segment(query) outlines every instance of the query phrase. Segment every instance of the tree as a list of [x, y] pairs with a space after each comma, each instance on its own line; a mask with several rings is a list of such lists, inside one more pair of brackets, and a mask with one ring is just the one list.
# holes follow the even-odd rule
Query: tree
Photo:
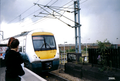
[[[97, 60], [98, 58], [98, 63], [104, 66], [103, 67], [99, 69], [102, 71], [106, 69], [107, 69], [107, 58], [106, 60], [107, 57], [106, 52], [110, 47], [111, 49], [111, 43], [106, 39], [102, 42], [97, 40], [98, 46], [98, 52], [99, 54]], [[110, 63], [112, 62], [110, 61], [109, 61]]]

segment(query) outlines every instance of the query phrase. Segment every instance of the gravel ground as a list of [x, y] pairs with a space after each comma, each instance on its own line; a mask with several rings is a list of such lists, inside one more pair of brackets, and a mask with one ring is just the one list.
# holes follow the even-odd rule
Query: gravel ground
[[[91, 80], [88, 80], [84, 78], [82, 79], [70, 75], [71, 75], [64, 73], [64, 71], [61, 71], [61, 69], [53, 71], [51, 73], [55, 74], [54, 74], [62, 77], [69, 80], [69, 81], [91, 81]], [[61, 71], [61, 72], [60, 72]]]
[[7, 68], [3, 67], [0, 67], [0, 81], [5, 81], [5, 69]]

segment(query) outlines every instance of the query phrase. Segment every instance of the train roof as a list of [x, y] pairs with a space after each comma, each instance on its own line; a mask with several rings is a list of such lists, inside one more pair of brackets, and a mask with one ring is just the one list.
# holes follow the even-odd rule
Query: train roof
[[[14, 37], [17, 38], [15, 37], [25, 36], [30, 32], [32, 31], [25, 31], [20, 34], [13, 36], [12, 37]], [[7, 40], [11, 37], [8, 38], [2, 40]]]
[[0, 44], [0, 47], [4, 46], [3, 47], [8, 45], [6, 44]]
[[[31, 31], [25, 31], [21, 33], [14, 36], [11, 36], [16, 38], [17, 37], [25, 36], [28, 35], [28, 33], [30, 33], [30, 32], [33, 33], [33, 32], [41, 32], [40, 30], [31, 30]], [[2, 40], [8, 40], [10, 37]], [[42, 31], [42, 32], [44, 32]]]
[[30, 31], [26, 31], [24, 32], [23, 32], [20, 34], [13, 36], [14, 37], [26, 36]]

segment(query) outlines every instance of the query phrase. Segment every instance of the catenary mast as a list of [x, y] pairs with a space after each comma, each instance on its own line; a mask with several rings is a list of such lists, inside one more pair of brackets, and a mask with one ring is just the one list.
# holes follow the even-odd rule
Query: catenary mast
[[[80, 25], [81, 27], [80, 22], [80, 6], [79, 8], [80, 4], [79, 6], [79, 0], [78, 0], [74, 2], [74, 9], [75, 13], [74, 11], [75, 23], [75, 49], [77, 54], [78, 52], [78, 47], [77, 43], [78, 43], [77, 41], [79, 40], [79, 49], [79, 53], [81, 53], [81, 38]], [[77, 30], [78, 28], [78, 32], [77, 34]], [[77, 35], [78, 33], [78, 36]], [[77, 39], [78, 37], [78, 40]]]

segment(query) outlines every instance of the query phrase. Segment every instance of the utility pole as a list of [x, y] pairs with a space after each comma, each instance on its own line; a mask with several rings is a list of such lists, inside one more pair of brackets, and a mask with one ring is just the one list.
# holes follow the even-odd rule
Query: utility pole
[[76, 6], [77, 8], [76, 3], [78, 2], [74, 1], [74, 12], [75, 24], [75, 48], [76, 54], [78, 52], [77, 39], [77, 25], [76, 21], [77, 19], [76, 20], [77, 16], [76, 13], [77, 15]]
[[[74, 2], [74, 10], [75, 24], [75, 47], [76, 53], [78, 53], [78, 49], [77, 42], [78, 44], [77, 40], [78, 42], [77, 38], [79, 38], [79, 53], [81, 53], [81, 39], [80, 26], [81, 26], [80, 23], [80, 11], [79, 4], [79, 0], [75, 1]], [[78, 32], [77, 34], [77, 30], [78, 28]], [[77, 35], [78, 33], [78, 37]]]
[[1, 21], [2, 23], [1, 18], [1, 10], [2, 12], [1, 8], [2, 10], [1, 6], [2, 8], [1, 4], [1, 0], [0, 1], [0, 31], [1, 29]]
[[2, 39], [3, 39], [3, 31], [1, 31], [1, 22], [3, 22], [1, 21], [1, 12], [2, 10], [1, 9], [2, 9], [1, 7], [3, 7], [1, 6], [1, 0], [0, 0], [0, 32], [2, 32], [2, 35], [1, 35], [1, 33], [0, 34], [1, 35], [0, 37], [0, 43], [1, 43], [1, 36], [2, 36]]

